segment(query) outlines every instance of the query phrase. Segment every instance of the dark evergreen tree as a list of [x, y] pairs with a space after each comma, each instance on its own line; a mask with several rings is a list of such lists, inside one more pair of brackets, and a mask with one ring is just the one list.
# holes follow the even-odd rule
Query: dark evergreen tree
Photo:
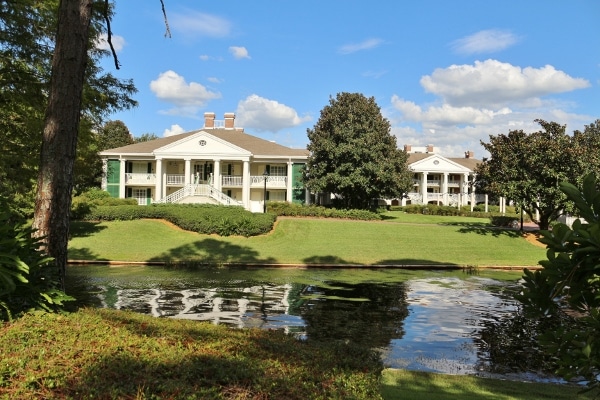
[[330, 98], [330, 103], [322, 109], [319, 119], [313, 129], [307, 129], [310, 155], [303, 176], [305, 184], [312, 192], [328, 192], [334, 194], [344, 207], [364, 209], [370, 207], [376, 198], [397, 198], [402, 196], [408, 191], [411, 181], [411, 176], [407, 166], [407, 153], [398, 149], [395, 136], [390, 134], [390, 122], [381, 115], [380, 109], [373, 97], [368, 98], [358, 93], [340, 93], [335, 98]]

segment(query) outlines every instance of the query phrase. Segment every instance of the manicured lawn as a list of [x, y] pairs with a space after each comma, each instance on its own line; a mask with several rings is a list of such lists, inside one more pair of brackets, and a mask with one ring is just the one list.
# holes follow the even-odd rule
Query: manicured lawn
[[72, 238], [69, 244], [69, 258], [73, 260], [156, 261], [194, 260], [210, 262], [310, 264], [321, 263], [369, 265], [378, 264], [408, 265], [417, 264], [432, 265], [436, 264], [466, 266], [536, 266], [540, 260], [545, 258], [545, 250], [528, 242], [516, 231], [492, 229], [485, 225], [486, 220], [472, 218], [438, 217], [438, 224], [431, 223], [431, 216], [425, 216], [426, 224], [413, 219], [408, 224], [395, 218], [382, 222], [372, 222], [326, 219], [280, 219], [270, 234], [250, 238], [204, 235], [182, 231], [156, 220], [141, 220], [94, 223], [72, 222]]
[[37, 313], [28, 315], [13, 322], [0, 324], [0, 399], [283, 399], [339, 399], [484, 400], [592, 399], [595, 392], [580, 397], [575, 386], [518, 382], [387, 369], [381, 374], [382, 365], [371, 352], [343, 343], [322, 345], [298, 340], [279, 331], [254, 329], [235, 329], [203, 322], [152, 317], [131, 312], [103, 309], [84, 309], [67, 315]]
[[381, 396], [386, 400], [402, 399], [421, 400], [522, 400], [542, 400], [593, 399], [595, 393], [579, 394], [581, 387], [552, 384], [544, 384], [481, 378], [469, 376], [458, 376], [399, 370], [383, 370]]

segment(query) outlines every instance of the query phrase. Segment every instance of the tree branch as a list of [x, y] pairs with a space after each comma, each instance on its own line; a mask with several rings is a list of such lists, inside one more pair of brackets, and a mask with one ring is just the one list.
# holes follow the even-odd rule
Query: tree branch
[[163, 0], [160, 0], [165, 23], [166, 28], [165, 37], [171, 38], [171, 34], [169, 26], [165, 8]]
[[112, 34], [110, 25], [109, 8], [109, 0], [105, 0], [104, 18], [106, 22], [107, 30], [107, 41], [110, 47], [113, 57], [115, 64], [116, 69], [118, 70], [120, 69], [120, 65], [116, 52], [112, 43]]

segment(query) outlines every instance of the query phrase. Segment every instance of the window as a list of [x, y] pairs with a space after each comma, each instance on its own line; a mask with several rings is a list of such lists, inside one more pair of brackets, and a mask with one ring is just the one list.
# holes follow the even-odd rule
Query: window
[[269, 165], [267, 169], [269, 173], [270, 176], [287, 176], [287, 169], [285, 165]]

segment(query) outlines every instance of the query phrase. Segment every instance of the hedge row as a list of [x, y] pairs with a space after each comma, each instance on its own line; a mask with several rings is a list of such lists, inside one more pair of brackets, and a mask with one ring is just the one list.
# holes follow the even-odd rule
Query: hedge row
[[223, 236], [238, 235], [248, 237], [268, 233], [273, 227], [276, 216], [272, 214], [254, 214], [240, 207], [224, 206], [208, 204], [155, 204], [147, 206], [130, 205], [116, 206], [100, 206], [94, 207], [80, 219], [94, 221], [101, 221], [130, 220], [147, 218], [152, 219], [164, 219], [186, 230], [206, 234], [216, 234]]
[[[487, 213], [482, 206], [479, 205], [474, 207], [474, 211], [470, 211], [470, 206], [465, 206], [460, 208], [447, 206], [430, 205], [422, 205], [414, 204], [405, 206], [395, 206], [391, 207], [391, 211], [402, 211], [407, 213], [416, 214], [452, 216], [462, 216], [480, 218], [489, 218], [492, 225], [502, 227], [513, 227], [516, 220], [520, 220], [520, 215], [514, 211], [514, 207], [507, 208], [507, 211], [504, 215], [499, 212], [499, 206], [490, 206]], [[530, 221], [529, 216], [525, 215], [524, 219], [525, 223]]]
[[367, 210], [349, 209], [347, 210], [343, 209], [327, 208], [322, 206], [312, 205], [305, 205], [283, 202], [273, 202], [268, 204], [268, 212], [273, 213], [279, 216], [306, 217], [329, 218], [337, 218], [359, 220], [381, 220], [381, 215], [375, 212]]

